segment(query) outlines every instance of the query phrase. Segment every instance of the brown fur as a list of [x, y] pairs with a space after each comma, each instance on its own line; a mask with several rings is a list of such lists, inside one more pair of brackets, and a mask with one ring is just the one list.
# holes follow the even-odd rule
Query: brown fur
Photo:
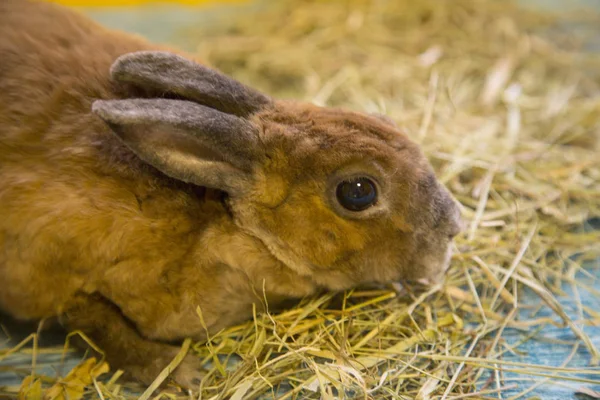
[[[131, 152], [91, 110], [93, 101], [140, 96], [141, 91], [112, 81], [108, 70], [120, 55], [141, 50], [160, 49], [142, 39], [104, 29], [83, 16], [56, 5], [18, 0], [1, 0], [0, 11], [0, 308], [20, 319], [39, 319], [58, 316], [69, 329], [81, 329], [100, 345], [112, 366], [124, 368], [139, 380], [149, 383], [170, 360], [177, 348], [165, 343], [188, 337], [201, 338], [206, 333], [196, 312], [199, 306], [212, 333], [249, 317], [253, 303], [259, 303], [264, 287], [269, 302], [308, 295], [322, 289], [339, 290], [368, 282], [387, 282], [400, 279], [440, 279], [448, 265], [449, 243], [458, 228], [458, 213], [454, 201], [437, 181], [420, 149], [392, 125], [376, 117], [293, 102], [274, 102], [247, 117], [257, 130], [260, 147], [242, 195], [231, 195], [223, 202], [219, 192], [169, 178]], [[328, 186], [347, 174], [359, 173], [376, 177], [382, 185], [380, 206], [352, 217], [337, 209]], [[173, 378], [185, 385], [193, 385], [200, 375], [196, 360], [188, 357]]]

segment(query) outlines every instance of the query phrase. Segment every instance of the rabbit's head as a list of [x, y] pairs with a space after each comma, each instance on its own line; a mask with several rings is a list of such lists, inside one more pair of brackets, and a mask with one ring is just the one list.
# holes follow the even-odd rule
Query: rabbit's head
[[123, 56], [113, 64], [112, 75], [116, 82], [160, 93], [162, 98], [97, 101], [93, 108], [125, 144], [141, 158], [167, 175], [179, 180], [222, 190], [233, 219], [240, 229], [262, 241], [274, 257], [298, 273], [329, 289], [343, 289], [362, 283], [387, 282], [406, 279], [438, 282], [449, 265], [452, 239], [460, 230], [459, 209], [449, 193], [436, 179], [431, 167], [417, 145], [385, 118], [294, 102], [275, 101], [221, 74], [174, 54], [159, 52], [139, 52]]

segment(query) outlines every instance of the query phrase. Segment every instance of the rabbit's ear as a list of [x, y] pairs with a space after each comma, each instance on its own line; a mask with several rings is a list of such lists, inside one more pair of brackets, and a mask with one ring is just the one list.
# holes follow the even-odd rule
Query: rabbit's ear
[[115, 134], [134, 152], [143, 160], [172, 178], [202, 186], [220, 189], [235, 195], [243, 190], [244, 183], [257, 152], [257, 135], [254, 126], [247, 120], [187, 101], [163, 99], [129, 99], [125, 100], [100, 100], [93, 102], [92, 110], [107, 123]]
[[159, 96], [174, 95], [234, 115], [245, 117], [270, 104], [271, 100], [265, 95], [223, 74], [172, 53], [157, 51], [141, 51], [123, 55], [114, 62], [111, 68], [111, 76], [116, 82], [131, 84], [142, 89], [150, 90]]

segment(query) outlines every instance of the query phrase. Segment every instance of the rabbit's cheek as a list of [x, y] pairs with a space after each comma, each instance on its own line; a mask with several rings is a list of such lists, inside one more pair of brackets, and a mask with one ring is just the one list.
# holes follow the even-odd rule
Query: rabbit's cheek
[[308, 193], [296, 192], [275, 210], [260, 208], [243, 213], [237, 212], [238, 226], [262, 241], [272, 254], [276, 258], [297, 272], [302, 275], [311, 275], [315, 269], [321, 269], [330, 270], [332, 266], [342, 262], [348, 255], [365, 249], [368, 241], [368, 235], [361, 229], [350, 222], [332, 215], [331, 211], [323, 202], [320, 197]]

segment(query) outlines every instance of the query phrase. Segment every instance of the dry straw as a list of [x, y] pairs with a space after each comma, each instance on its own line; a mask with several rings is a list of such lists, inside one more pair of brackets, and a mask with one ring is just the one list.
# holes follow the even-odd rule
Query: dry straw
[[[574, 295], [580, 311], [569, 314], [558, 301], [564, 284], [571, 285], [575, 294], [584, 289], [598, 295], [598, 286], [584, 264], [600, 256], [600, 232], [581, 229], [585, 222], [600, 215], [600, 63], [598, 57], [580, 51], [586, 37], [566, 34], [551, 16], [521, 9], [506, 0], [293, 1], [271, 2], [266, 9], [213, 29], [184, 28], [181, 39], [199, 45], [196, 52], [207, 62], [276, 96], [299, 98], [321, 104], [385, 113], [422, 146], [438, 175], [460, 201], [468, 229], [457, 240], [453, 266], [444, 285], [425, 289], [413, 287], [366, 288], [304, 300], [300, 305], [280, 314], [260, 314], [248, 323], [230, 328], [190, 348], [204, 361], [208, 372], [200, 387], [200, 399], [293, 398], [422, 399], [507, 398], [501, 393], [519, 383], [522, 396], [549, 379], [577, 386], [586, 383], [600, 384], [599, 353], [581, 326], [600, 324], [600, 313], [585, 307]], [[547, 325], [568, 326], [578, 341], [562, 368], [505, 361], [505, 354], [519, 351], [501, 336], [509, 328], [520, 329], [526, 342]], [[87, 386], [90, 397], [131, 398], [115, 378]], [[579, 348], [589, 351], [589, 368], [568, 368], [568, 362]], [[551, 317], [538, 315], [540, 302], [553, 310]], [[507, 371], [523, 374], [520, 382], [504, 378]], [[536, 293], [534, 304], [524, 298], [524, 289]], [[161, 398], [188, 395], [172, 389]], [[520, 317], [521, 310], [530, 310], [527, 320]]]

